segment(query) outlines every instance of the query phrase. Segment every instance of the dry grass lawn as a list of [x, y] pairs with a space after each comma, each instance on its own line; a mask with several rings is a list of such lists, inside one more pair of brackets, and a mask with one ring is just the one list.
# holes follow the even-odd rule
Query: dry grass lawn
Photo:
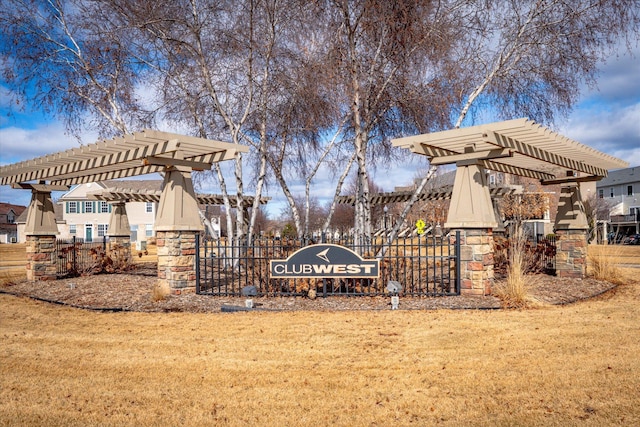
[[515, 311], [500, 311], [260, 312], [194, 314], [184, 313], [94, 313], [0, 294], [0, 425], [88, 426], [93, 425], [172, 426], [176, 425], [357, 426], [422, 425], [640, 425], [640, 283], [634, 280], [640, 269], [622, 268], [625, 284], [612, 293], [579, 304]]

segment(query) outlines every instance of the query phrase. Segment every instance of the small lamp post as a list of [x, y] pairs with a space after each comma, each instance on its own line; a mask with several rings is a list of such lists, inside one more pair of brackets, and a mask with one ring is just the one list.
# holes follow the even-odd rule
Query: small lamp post
[[385, 205], [383, 208], [383, 214], [384, 228], [386, 234], [387, 227], [387, 223], [388, 207]]
[[397, 281], [389, 281], [387, 285], [387, 290], [391, 296], [391, 309], [396, 311], [399, 307], [399, 294], [402, 290], [402, 285]]

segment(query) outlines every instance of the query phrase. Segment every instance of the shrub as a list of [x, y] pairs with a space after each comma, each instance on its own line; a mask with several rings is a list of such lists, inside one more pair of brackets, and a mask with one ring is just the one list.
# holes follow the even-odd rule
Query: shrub
[[588, 256], [588, 260], [591, 274], [595, 279], [602, 280], [617, 284], [623, 284], [623, 275], [616, 263], [616, 259], [620, 256], [621, 249], [617, 248], [612, 251], [610, 250], [607, 252], [604, 247], [598, 245], [594, 245], [589, 248]]

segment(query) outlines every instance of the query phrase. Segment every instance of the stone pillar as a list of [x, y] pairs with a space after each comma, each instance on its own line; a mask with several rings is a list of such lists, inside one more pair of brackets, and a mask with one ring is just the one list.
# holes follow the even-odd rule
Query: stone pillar
[[554, 231], [557, 236], [556, 245], [556, 273], [558, 277], [586, 278], [587, 258], [587, 238], [588, 224], [578, 184], [562, 187], [557, 212]]
[[196, 251], [195, 240], [197, 231], [157, 231], [158, 277], [158, 286], [162, 294], [171, 294], [178, 295], [184, 292], [195, 292], [196, 286], [196, 279], [195, 266], [196, 258], [195, 249]]
[[[493, 239], [492, 229], [461, 229], [460, 232], [460, 282], [460, 295], [479, 296], [491, 295], [494, 278], [494, 262]], [[450, 237], [454, 244], [456, 236], [455, 230], [451, 230]]]
[[56, 236], [58, 232], [51, 195], [51, 191], [44, 191], [33, 189], [31, 201], [28, 209], [25, 227], [27, 262], [27, 279], [31, 281], [42, 280], [55, 280], [57, 271], [55, 252], [56, 250]]
[[165, 172], [164, 184], [156, 220], [156, 234], [158, 257], [158, 275], [157, 294], [163, 295], [172, 294], [176, 295], [186, 292], [194, 292], [196, 288], [195, 238], [198, 233], [204, 229], [198, 213], [198, 207], [192, 183], [190, 171], [175, 167]]
[[461, 295], [491, 295], [494, 278], [493, 232], [498, 225], [488, 186], [484, 169], [479, 164], [459, 164], [456, 173], [449, 212], [445, 227], [451, 229], [451, 238], [455, 240], [455, 230], [460, 230], [461, 240], [460, 278], [461, 288]]
[[587, 260], [587, 238], [585, 230], [556, 230], [556, 274], [558, 277], [577, 278], [582, 278], [586, 277]]
[[27, 275], [27, 280], [32, 281], [56, 280], [57, 276], [57, 269], [55, 253], [56, 251], [56, 235], [46, 235], [42, 236], [34, 235], [26, 235]]

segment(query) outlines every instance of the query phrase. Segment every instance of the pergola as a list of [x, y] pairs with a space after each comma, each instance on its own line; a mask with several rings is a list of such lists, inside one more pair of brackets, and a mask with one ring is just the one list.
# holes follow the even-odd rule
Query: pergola
[[[129, 226], [124, 207], [126, 202], [146, 202], [159, 203], [162, 198], [162, 191], [152, 190], [136, 190], [128, 188], [117, 188], [110, 188], [87, 194], [88, 198], [93, 200], [104, 201], [112, 204], [115, 208], [112, 212], [112, 217], [108, 228], [110, 233], [117, 235], [128, 232]], [[195, 194], [196, 201], [200, 205], [224, 205], [224, 196], [213, 194]], [[255, 198], [251, 196], [241, 196], [241, 207], [245, 212], [244, 218], [246, 228], [249, 220], [247, 212], [248, 208], [252, 207], [254, 202]], [[265, 197], [261, 197], [259, 203], [261, 205], [266, 205], [271, 198]], [[229, 196], [229, 198], [235, 200], [237, 196]], [[126, 181], [121, 184], [126, 185]]]
[[[0, 185], [10, 185], [14, 188], [29, 189], [33, 192], [25, 227], [28, 243], [28, 278], [51, 279], [51, 274], [38, 261], [46, 262], [44, 254], [51, 245], [51, 239], [58, 233], [51, 198], [51, 191], [66, 191], [72, 185], [156, 173], [164, 174], [163, 190], [159, 197], [159, 205], [155, 227], [160, 241], [170, 241], [172, 250], [158, 249], [159, 261], [159, 277], [166, 282], [172, 291], [192, 287], [193, 261], [186, 261], [180, 257], [193, 255], [195, 234], [203, 228], [198, 212], [198, 204], [191, 179], [191, 171], [210, 170], [213, 163], [233, 159], [237, 153], [249, 151], [247, 146], [153, 130], [146, 130], [131, 134], [0, 167]], [[115, 234], [110, 229], [109, 238], [126, 237]], [[124, 233], [123, 228], [116, 228], [115, 233]], [[127, 240], [130, 233], [126, 230]]]
[[457, 168], [447, 221], [446, 228], [463, 230], [469, 246], [467, 264], [462, 286], [472, 293], [490, 293], [490, 286], [493, 279], [493, 262], [491, 241], [492, 229], [497, 226], [485, 170], [489, 170], [538, 179], [543, 185], [560, 184], [562, 188], [554, 232], [560, 236], [556, 267], [559, 275], [583, 277], [586, 273], [586, 232], [588, 226], [580, 194], [579, 183], [599, 180], [607, 176], [608, 170], [627, 167], [628, 163], [563, 136], [528, 119], [518, 119], [394, 139], [393, 145], [427, 157], [432, 165], [456, 164]]
[[[413, 191], [395, 191], [391, 192], [375, 193], [370, 195], [369, 199], [372, 206], [406, 202], [410, 200], [413, 195]], [[423, 192], [417, 195], [417, 201], [429, 201], [450, 199], [452, 196], [452, 187], [448, 186], [435, 191]], [[489, 189], [491, 197], [503, 197], [508, 194], [512, 194], [522, 190], [512, 186], [513, 187], [493, 187]], [[354, 206], [356, 202], [356, 195], [345, 195], [337, 197], [337, 204], [346, 204]]]

